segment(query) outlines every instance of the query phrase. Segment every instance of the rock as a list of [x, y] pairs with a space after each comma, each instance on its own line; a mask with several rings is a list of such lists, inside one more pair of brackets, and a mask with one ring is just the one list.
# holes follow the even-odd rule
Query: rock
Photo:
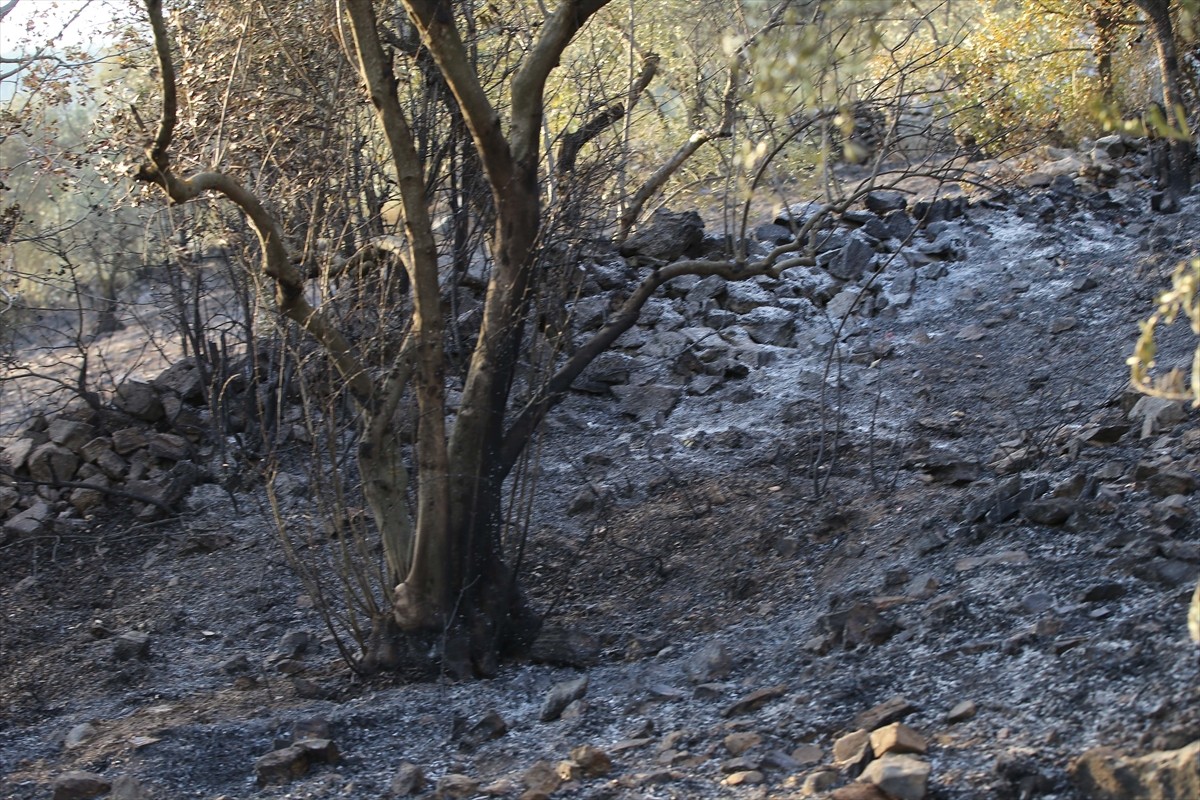
[[944, 718], [947, 723], [953, 724], [966, 721], [975, 717], [977, 712], [976, 704], [972, 701], [968, 700], [964, 700], [953, 706]]
[[821, 762], [824, 757], [824, 750], [816, 745], [809, 744], [805, 744], [797, 747], [790, 753], [790, 757], [796, 762], [798, 767], [810, 766]]
[[574, 680], [561, 682], [553, 686], [545, 699], [539, 714], [540, 721], [547, 722], [558, 720], [569, 704], [584, 697], [586, 693], [589, 683], [587, 675]]
[[509, 729], [507, 721], [497, 712], [493, 710], [487, 713], [468, 728], [459, 739], [459, 744], [464, 748], [470, 750], [478, 747], [486, 742], [498, 739], [506, 735]]
[[858, 280], [872, 265], [875, 257], [875, 250], [860, 231], [852, 233], [847, 243], [829, 262], [825, 267], [832, 276], [841, 280], [850, 281]]
[[874, 730], [885, 725], [901, 720], [906, 716], [916, 710], [915, 706], [902, 696], [895, 696], [858, 715], [854, 721], [854, 727]]
[[1127, 587], [1121, 583], [1113, 581], [1106, 581], [1093, 585], [1080, 594], [1079, 601], [1085, 603], [1107, 602], [1124, 596], [1128, 591]]
[[0, 518], [16, 505], [20, 498], [20, 493], [15, 487], [0, 485]]
[[36, 449], [29, 455], [26, 465], [31, 477], [35, 480], [53, 484], [71, 480], [74, 476], [80, 462], [79, 457], [70, 450], [52, 442], [47, 442]]
[[868, 193], [863, 199], [864, 205], [871, 212], [881, 215], [894, 211], [903, 211], [907, 206], [907, 198], [901, 192], [876, 190]]
[[1053, 497], [1032, 501], [1021, 506], [1021, 513], [1029, 521], [1039, 525], [1056, 526], [1065, 523], [1075, 511], [1076, 503], [1073, 499], [1061, 497]]
[[820, 767], [805, 775], [801, 783], [800, 793], [802, 797], [815, 796], [828, 790], [838, 783], [840, 776], [836, 769], [826, 767]]
[[466, 775], [455, 773], [449, 773], [441, 777], [438, 781], [435, 796], [439, 800], [451, 798], [456, 799], [463, 799], [472, 797], [476, 794], [479, 785], [478, 781]]
[[824, 214], [824, 219], [820, 220], [817, 227], [822, 227], [832, 224], [823, 204], [818, 201], [807, 201], [787, 206], [779, 212], [773, 222], [777, 225], [783, 226], [789, 229], [798, 229], [809, 223], [813, 218]]
[[409, 762], [403, 762], [399, 767], [389, 782], [388, 791], [388, 797], [409, 797], [418, 794], [425, 787], [426, 781], [423, 770], [417, 765]]
[[619, 248], [620, 254], [628, 258], [639, 258], [660, 262], [670, 262], [695, 251], [703, 240], [704, 222], [696, 211], [676, 213], [663, 209], [658, 209], [647, 223], [640, 225], [636, 233], [629, 237]]
[[148, 790], [132, 775], [121, 775], [114, 780], [107, 800], [151, 800], [152, 796]]
[[24, 467], [29, 454], [39, 445], [44, 443], [45, 439], [40, 442], [32, 438], [20, 438], [5, 447], [3, 454], [3, 461], [7, 462], [8, 468], [15, 471]]
[[79, 454], [86, 443], [95, 438], [95, 428], [85, 423], [67, 419], [56, 419], [49, 424], [47, 431], [50, 441]]
[[740, 756], [762, 743], [763, 738], [760, 734], [752, 732], [735, 732], [724, 737], [723, 743], [727, 751], [733, 756]]
[[112, 655], [118, 661], [125, 661], [137, 659], [143, 660], [149, 657], [150, 648], [149, 644], [150, 640], [149, 634], [141, 631], [127, 631], [112, 639]]
[[1097, 154], [1101, 154], [1104, 158], [1113, 159], [1118, 159], [1123, 158], [1126, 154], [1128, 149], [1125, 144], [1123, 138], [1120, 134], [1115, 134], [1098, 138], [1095, 142], [1093, 152], [1093, 158]]
[[96, 730], [95, 726], [90, 723], [81, 723], [71, 728], [64, 740], [64, 747], [69, 750], [77, 748], [89, 738], [95, 734]]
[[1138, 400], [1128, 414], [1130, 420], [1135, 422], [1142, 421], [1140, 438], [1145, 439], [1162, 432], [1168, 430], [1186, 419], [1187, 415], [1182, 402], [1163, 398], [1144, 396]]
[[851, 784], [836, 789], [828, 795], [829, 800], [893, 800], [874, 784]]
[[86, 800], [101, 795], [110, 791], [112, 783], [99, 774], [82, 771], [69, 771], [56, 777], [51, 784], [52, 792], [52, 800]]
[[787, 691], [786, 685], [778, 685], [751, 692], [728, 706], [721, 712], [724, 717], [738, 716], [755, 711], [767, 703], [784, 695]]
[[41, 532], [47, 527], [52, 513], [50, 507], [43, 501], [39, 500], [27, 509], [14, 516], [3, 524], [3, 540], [24, 536], [32, 536]]
[[723, 679], [729, 676], [732, 668], [732, 660], [724, 644], [718, 641], [710, 641], [688, 659], [684, 666], [685, 673], [694, 683], [704, 684]]
[[195, 359], [189, 357], [173, 364], [153, 379], [152, 384], [154, 388], [160, 391], [169, 391], [175, 393], [181, 399], [190, 403], [198, 403], [204, 400], [204, 386], [201, 372], [198, 368]]
[[771, 223], [760, 225], [754, 228], [752, 234], [755, 240], [772, 245], [779, 245], [786, 244], [792, 241], [794, 237], [791, 231], [787, 227]]
[[863, 645], [882, 645], [898, 632], [899, 628], [894, 622], [882, 616], [874, 605], [869, 603], [858, 603], [850, 607], [835, 611], [820, 617], [818, 623], [820, 627], [829, 637], [831, 644], [843, 646], [848, 651]]
[[1152, 496], [1159, 498], [1165, 498], [1172, 495], [1191, 495], [1196, 491], [1197, 483], [1196, 479], [1192, 474], [1179, 470], [1172, 469], [1161, 471], [1149, 477], [1146, 481], [1146, 487]]
[[828, 301], [825, 307], [825, 312], [832, 320], [839, 320], [847, 316], [852, 310], [856, 310], [860, 305], [859, 300], [863, 290], [856, 286], [847, 286]]
[[865, 729], [858, 729], [842, 736], [835, 740], [832, 753], [835, 766], [857, 775], [873, 756], [870, 743], [870, 732]]
[[302, 629], [294, 629], [284, 633], [276, 645], [275, 652], [278, 656], [285, 658], [296, 658], [307, 652], [313, 638], [309, 631]]
[[579, 765], [585, 777], [598, 777], [608, 774], [612, 768], [612, 761], [606, 752], [596, 747], [589, 745], [583, 745], [573, 748], [570, 752], [570, 760]]
[[267, 754], [259, 758], [255, 763], [255, 768], [258, 785], [263, 786], [288, 782], [307, 773], [312, 764], [321, 763], [335, 764], [339, 756], [336, 745], [329, 739], [309, 739]]
[[748, 770], [744, 771], [739, 771], [728, 775], [721, 783], [726, 786], [755, 785], [763, 783], [765, 779], [763, 773], [757, 770]]
[[930, 764], [913, 756], [888, 754], [870, 763], [859, 778], [860, 781], [871, 783], [896, 800], [924, 800], [931, 768]]
[[1107, 747], [1097, 747], [1087, 751], [1069, 767], [1074, 785], [1090, 800], [1192, 800], [1200, 796], [1200, 741], [1196, 741], [1178, 750], [1153, 752], [1141, 757], [1131, 757]]
[[147, 383], [134, 380], [127, 380], [119, 385], [114, 400], [114, 405], [120, 410], [135, 418], [148, 422], [156, 422], [163, 418], [165, 412], [160, 398], [154, 387]]
[[746, 315], [760, 307], [771, 306], [775, 301], [774, 295], [754, 283], [748, 281], [730, 282], [726, 287], [726, 294], [722, 305], [728, 310], [739, 315]]
[[545, 761], [537, 761], [528, 768], [522, 775], [522, 782], [527, 790], [527, 795], [531, 793], [546, 797], [554, 793], [562, 783], [562, 779], [554, 766]]
[[792, 312], [778, 307], [763, 305], [754, 309], [738, 318], [737, 323], [744, 328], [749, 336], [755, 343], [783, 347], [792, 345], [795, 328], [795, 316]]
[[530, 659], [535, 662], [569, 667], [582, 668], [595, 664], [599, 659], [602, 649], [599, 639], [594, 635], [578, 628], [564, 625], [547, 624], [542, 628], [529, 653]]
[[614, 385], [610, 391], [621, 401], [621, 410], [623, 414], [636, 418], [640, 422], [660, 424], [667, 418], [681, 399], [683, 392], [682, 387], [659, 384], [650, 384], [644, 386]]
[[877, 758], [888, 753], [903, 754], [907, 753], [922, 754], [926, 753], [927, 745], [925, 739], [915, 730], [902, 723], [893, 723], [873, 731], [870, 735], [870, 746]]

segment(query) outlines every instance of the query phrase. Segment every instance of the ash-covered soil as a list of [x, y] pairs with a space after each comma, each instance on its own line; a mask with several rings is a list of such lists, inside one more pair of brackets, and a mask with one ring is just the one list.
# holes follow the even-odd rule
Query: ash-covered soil
[[[554, 766], [583, 744], [606, 751], [612, 771], [568, 780], [547, 793], [554, 798], [792, 798], [822, 796], [854, 775], [850, 766], [831, 771], [834, 743], [881, 703], [928, 740], [929, 798], [1080, 798], [1067, 769], [1084, 750], [1103, 744], [1136, 753], [1178, 748], [1200, 738], [1200, 673], [1184, 617], [1200, 566], [1195, 475], [1200, 453], [1195, 413], [1182, 406], [1131, 421], [1125, 357], [1176, 261], [1195, 252], [1196, 196], [1175, 216], [1150, 215], [1145, 194], [1130, 188], [1099, 202], [976, 204], [950, 227], [962, 257], [917, 275], [910, 296], [888, 284], [889, 306], [842, 321], [812, 313], [786, 346], [753, 345], [759, 367], [683, 391], [656, 411], [657, 387], [678, 385], [678, 357], [649, 357], [660, 330], [651, 324], [626, 341], [637, 396], [579, 393], [562, 406], [540, 441], [527, 576], [535, 604], [552, 611], [548, 626], [576, 643], [581, 667], [509, 662], [495, 679], [469, 682], [353, 676], [283, 554], [266, 503], [252, 490], [231, 499], [214, 484], [195, 490], [181, 519], [143, 525], [110, 513], [77, 530], [16, 539], [0, 549], [0, 769], [6, 798], [48, 798], [52, 781], [71, 770], [131, 777], [110, 796], [172, 798], [386, 798], [403, 764], [417, 765], [427, 778], [426, 795], [517, 797], [533, 789], [539, 760]], [[257, 786], [255, 760], [297, 738], [296, 726], [332, 739], [340, 756], [284, 784]], [[586, 675], [586, 694], [563, 719], [539, 721], [551, 687]], [[1183, 329], [1163, 343], [1161, 361], [1186, 363], [1192, 343]], [[319, 525], [302, 491], [284, 509], [293, 525]], [[473, 780], [453, 795], [449, 774]]]

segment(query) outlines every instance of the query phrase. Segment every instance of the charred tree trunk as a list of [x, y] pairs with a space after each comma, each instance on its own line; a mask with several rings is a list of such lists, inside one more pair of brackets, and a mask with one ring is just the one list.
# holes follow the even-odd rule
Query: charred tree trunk
[[1182, 87], [1182, 74], [1177, 49], [1169, 0], [1135, 0], [1138, 7], [1146, 14], [1154, 41], [1161, 77], [1165, 124], [1168, 130], [1161, 132], [1161, 143], [1159, 189], [1164, 193], [1158, 200], [1158, 210], [1170, 212], [1179, 210], [1179, 200], [1191, 190], [1194, 159], [1194, 146], [1188, 123]]

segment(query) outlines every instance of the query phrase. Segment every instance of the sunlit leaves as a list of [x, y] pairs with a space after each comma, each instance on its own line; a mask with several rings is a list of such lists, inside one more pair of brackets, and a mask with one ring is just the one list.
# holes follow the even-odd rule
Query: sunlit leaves
[[1140, 391], [1156, 396], [1174, 399], [1191, 399], [1196, 406], [1200, 406], [1200, 347], [1195, 351], [1189, 375], [1181, 368], [1176, 367], [1161, 375], [1155, 375], [1157, 349], [1156, 334], [1160, 326], [1170, 326], [1182, 314], [1188, 319], [1192, 332], [1200, 338], [1200, 258], [1178, 264], [1172, 278], [1172, 287], [1159, 297], [1156, 311], [1147, 319], [1139, 323], [1140, 334], [1135, 345], [1133, 354], [1127, 359], [1133, 386]]

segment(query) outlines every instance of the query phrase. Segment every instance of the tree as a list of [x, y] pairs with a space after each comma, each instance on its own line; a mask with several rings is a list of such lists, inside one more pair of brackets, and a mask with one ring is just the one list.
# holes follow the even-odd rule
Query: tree
[[[583, 171], [581, 155], [630, 114], [655, 77], [658, 59], [643, 53], [619, 90], [604, 80], [607, 101], [583, 97], [563, 123], [548, 122], [550, 104], [568, 90], [551, 78], [592, 20], [603, 12], [609, 0], [563, 0], [550, 12], [535, 4], [515, 4], [507, 21], [494, 5], [413, 0], [379, 7], [370, 0], [346, 0], [344, 21], [346, 49], [372, 107], [398, 215], [399, 232], [370, 235], [342, 264], [393, 257], [407, 274], [408, 298], [392, 310], [409, 315], [393, 348], [349, 334], [328, 306], [314, 306], [307, 291], [302, 258], [274, 203], [224, 169], [182, 170], [175, 152], [182, 102], [169, 29], [160, 0], [146, 0], [162, 83], [162, 117], [135, 177], [162, 189], [174, 204], [191, 203], [212, 192], [236, 205], [257, 235], [261, 274], [273, 284], [276, 310], [309, 335], [332, 362], [358, 414], [357, 466], [391, 579], [389, 613], [377, 617], [367, 666], [393, 666], [436, 645], [446, 669], [491, 674], [502, 651], [529, 645], [540, 623], [524, 602], [502, 540], [504, 486], [548, 412], [564, 398], [581, 372], [636, 322], [641, 308], [661, 285], [683, 275], [718, 275], [734, 281], [813, 263], [806, 234], [820, 222], [820, 214], [806, 221], [795, 241], [751, 260], [742, 247], [706, 258], [652, 264], [599, 331], [573, 348], [558, 350], [548, 373], [533, 381], [524, 369], [523, 356], [537, 338], [553, 340], [553, 332], [539, 323], [539, 304], [564, 301], [553, 273], [561, 265], [551, 239], [551, 213], [578, 220], [578, 196], [571, 185]], [[431, 191], [441, 148], [414, 119], [422, 95], [437, 96], [446, 130], [462, 130], [470, 145], [452, 160], [461, 183], [486, 186], [486, 196], [464, 194], [470, 213], [487, 229], [485, 281], [478, 331], [459, 377], [445, 347], [449, 334], [432, 211], [441, 202]], [[695, 120], [711, 109], [714, 121], [697, 132], [640, 187], [632, 187], [620, 227], [625, 234], [648, 200], [703, 144], [733, 136], [733, 106], [743, 101], [755, 46], [782, 30], [800, 31], [820, 49], [819, 27], [829, 15], [822, 5], [779, 2], [762, 11], [732, 43], [730, 55], [715, 66], [723, 78], [717, 104], [697, 110]], [[415, 400], [415, 432], [410, 453], [396, 413], [409, 395]], [[509, 33], [489, 50], [478, 30], [487, 24]], [[456, 380], [455, 404], [448, 401], [447, 381]], [[544, 148], [546, 138], [559, 144], [553, 155]], [[744, 21], [750, 16], [740, 3], [733, 6]]]
[[1191, 135], [1183, 90], [1183, 80], [1172, 13], [1172, 0], [1131, 0], [1146, 16], [1156, 52], [1162, 85], [1163, 116], [1160, 120], [1150, 120], [1162, 128], [1160, 132], [1166, 141], [1160, 164], [1159, 188], [1165, 191], [1158, 207], [1165, 211], [1178, 211], [1179, 199], [1189, 192], [1192, 186], [1195, 138]]

